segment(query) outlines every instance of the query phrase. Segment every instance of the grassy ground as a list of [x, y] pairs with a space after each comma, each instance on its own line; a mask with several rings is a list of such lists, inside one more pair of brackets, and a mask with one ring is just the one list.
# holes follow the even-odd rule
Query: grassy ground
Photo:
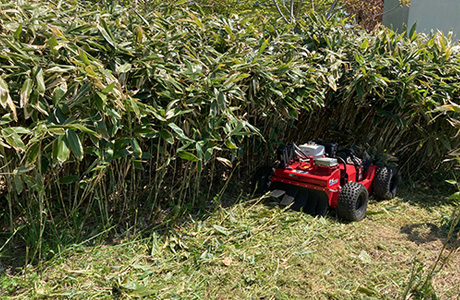
[[[306, 214], [282, 209], [264, 198], [238, 202], [225, 208], [219, 207], [208, 215], [191, 217], [182, 224], [162, 233], [150, 232], [146, 238], [132, 231], [121, 236], [113, 243], [94, 244], [90, 241], [66, 249], [44, 264], [42, 273], [35, 267], [25, 267], [15, 274], [4, 265], [0, 279], [0, 295], [13, 299], [33, 298], [126, 299], [142, 297], [159, 299], [401, 299], [410, 280], [415, 284], [421, 282], [438, 255], [448, 230], [445, 220], [453, 211], [454, 205], [441, 197], [439, 193], [421, 189], [413, 190], [406, 189], [399, 192], [399, 197], [390, 201], [379, 202], [371, 201], [367, 216], [362, 222], [344, 223], [336, 219], [333, 212], [323, 218], [314, 218]], [[443, 269], [433, 277], [433, 287], [439, 299], [460, 299], [460, 259], [457, 249]], [[406, 298], [417, 298], [409, 289]]]

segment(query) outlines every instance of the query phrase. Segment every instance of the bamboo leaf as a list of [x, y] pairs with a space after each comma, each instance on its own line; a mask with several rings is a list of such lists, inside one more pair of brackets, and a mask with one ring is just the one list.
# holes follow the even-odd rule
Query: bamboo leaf
[[43, 95], [46, 89], [44, 81], [43, 73], [43, 69], [39, 67], [35, 77], [36, 81], [36, 89], [39, 94]]
[[226, 228], [222, 226], [218, 225], [213, 225], [214, 229], [218, 232], [224, 235], [228, 235], [232, 232], [230, 231]]
[[159, 135], [166, 141], [170, 144], [173, 144], [174, 142], [174, 138], [172, 134], [168, 131], [164, 129], [163, 129], [159, 131]]
[[26, 150], [25, 144], [23, 142], [21, 138], [16, 131], [12, 128], [5, 128], [0, 132], [2, 132], [2, 136], [7, 143], [16, 150], [22, 152]]
[[29, 172], [35, 168], [35, 164], [30, 164], [28, 165], [16, 168], [13, 172], [14, 174], [18, 174], [19, 175], [24, 174]]
[[56, 36], [53, 35], [48, 41], [47, 43], [49, 47], [52, 54], [56, 55], [59, 52], [56, 49], [56, 48], [58, 45], [57, 39]]
[[178, 134], [180, 138], [186, 138], [186, 137], [183, 131], [180, 127], [173, 123], [169, 123], [168, 126], [175, 132], [176, 132], [177, 136]]
[[110, 84], [105, 87], [102, 91], [102, 93], [107, 94], [108, 94], [113, 91], [113, 90], [115, 86], [115, 82], [111, 82]]
[[220, 162], [228, 167], [232, 168], [233, 166], [230, 160], [227, 159], [222, 157], [217, 157], [216, 159]]
[[72, 152], [79, 160], [82, 160], [83, 156], [83, 147], [79, 138], [77, 134], [74, 130], [66, 130], [65, 140], [67, 146]]
[[15, 36], [16, 40], [20, 40], [20, 36], [23, 28], [23, 24], [21, 22], [18, 27], [14, 33], [14, 38]]
[[131, 145], [135, 154], [137, 158], [142, 158], [142, 154], [143, 154], [141, 147], [139, 145], [138, 141], [134, 138], [132, 138], [131, 141]]
[[33, 81], [29, 78], [27, 78], [24, 82], [24, 83], [21, 89], [20, 98], [20, 107], [22, 108], [27, 106], [31, 92], [32, 92], [33, 85]]
[[70, 151], [66, 145], [65, 141], [64, 140], [64, 136], [62, 135], [63, 136], [59, 136], [54, 145], [53, 154], [53, 156], [61, 162], [65, 162], [68, 158], [70, 154]]
[[13, 113], [13, 117], [16, 122], [17, 120], [17, 116], [16, 107], [13, 102], [9, 93], [9, 90], [8, 85], [0, 75], [0, 103], [3, 108], [9, 107]]
[[190, 14], [191, 18], [192, 18], [196, 25], [202, 29], [204, 29], [204, 27], [200, 19], [195, 16], [194, 14]]
[[198, 161], [199, 159], [193, 154], [189, 152], [185, 151], [181, 151], [177, 153], [178, 156], [186, 160], [193, 161]]
[[21, 194], [23, 190], [23, 186], [22, 181], [18, 175], [14, 175], [13, 178], [13, 182], [15, 191], [17, 194]]
[[262, 54], [268, 45], [269, 44], [269, 40], [267, 38], [262, 44], [258, 52], [257, 56], [263, 55]]
[[225, 143], [228, 148], [233, 149], [238, 149], [238, 145], [237, 147], [234, 143], [231, 139], [232, 138], [227, 138], [229, 139], [226, 139]]
[[368, 46], [369, 45], [369, 41], [366, 37], [361, 44], [360, 46], [361, 50], [365, 50]]
[[34, 163], [37, 159], [40, 149], [40, 148], [39, 144], [32, 144], [27, 151], [27, 155], [26, 156], [27, 162], [31, 164]]
[[98, 25], [97, 27], [103, 36], [104, 38], [112, 47], [116, 48], [116, 44], [114, 40], [114, 38], [107, 24], [104, 19], [99, 20], [101, 21], [102, 26]]
[[455, 193], [449, 196], [449, 199], [460, 200], [460, 192], [455, 192]]
[[87, 55], [85, 51], [80, 48], [78, 48], [78, 53], [81, 60], [84, 64], [88, 66], [89, 65], [91, 64], [91, 61], [89, 60]]

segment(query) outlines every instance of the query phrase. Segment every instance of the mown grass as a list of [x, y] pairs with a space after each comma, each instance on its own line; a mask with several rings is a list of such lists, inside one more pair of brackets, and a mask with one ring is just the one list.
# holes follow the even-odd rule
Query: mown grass
[[[225, 208], [219, 207], [209, 214], [190, 216], [181, 224], [165, 230], [157, 230], [143, 236], [140, 232], [133, 234], [134, 228], [114, 238], [113, 242], [97, 243], [93, 241], [69, 247], [44, 264], [42, 271], [30, 266], [16, 270], [6, 270], [1, 277], [0, 293], [12, 299], [37, 298], [111, 299], [115, 298], [126, 299], [143, 297], [159, 299], [400, 299], [410, 280], [421, 282], [438, 255], [447, 234], [445, 216], [450, 216], [455, 207], [453, 203], [439, 195], [439, 191], [405, 187], [393, 201], [371, 202], [367, 216], [362, 222], [344, 223], [338, 220], [333, 212], [325, 217], [317, 218], [301, 213], [282, 209], [264, 197], [248, 200], [239, 198], [236, 203]], [[453, 255], [445, 267], [433, 277], [433, 285], [438, 299], [457, 299], [460, 292], [460, 257]], [[418, 299], [409, 290], [407, 298]]]

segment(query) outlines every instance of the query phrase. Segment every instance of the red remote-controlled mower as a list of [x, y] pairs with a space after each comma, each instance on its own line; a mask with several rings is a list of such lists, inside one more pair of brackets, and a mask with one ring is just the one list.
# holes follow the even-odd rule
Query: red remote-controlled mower
[[391, 199], [395, 196], [399, 179], [397, 169], [389, 166], [379, 167], [361, 159], [355, 156], [351, 150], [338, 150], [338, 144], [318, 141], [314, 141], [298, 146], [292, 143], [286, 146], [279, 147], [277, 151], [278, 162], [275, 167], [266, 166], [259, 169], [255, 175], [254, 182], [258, 193], [270, 192], [269, 196], [280, 199], [280, 206], [289, 206], [293, 209], [302, 211], [312, 215], [324, 215], [328, 208], [336, 209], [339, 218], [349, 221], [358, 221], [364, 219], [366, 212], [370, 193], [378, 200]]

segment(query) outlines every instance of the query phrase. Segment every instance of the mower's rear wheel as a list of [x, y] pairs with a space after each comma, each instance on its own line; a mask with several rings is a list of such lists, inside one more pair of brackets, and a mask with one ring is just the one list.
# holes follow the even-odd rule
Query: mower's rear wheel
[[358, 221], [362, 220], [365, 216], [367, 208], [368, 202], [368, 192], [364, 185], [356, 182], [349, 182], [343, 187], [339, 197], [337, 209], [338, 216], [342, 219], [349, 221]]
[[270, 166], [263, 166], [257, 170], [253, 178], [252, 183], [252, 192], [253, 190], [255, 194], [265, 194], [269, 189], [271, 178], [273, 174], [273, 168]]
[[397, 188], [399, 183], [399, 175], [395, 167], [385, 166], [384, 167], [377, 169], [375, 176], [372, 183], [372, 188], [373, 194], [377, 200], [389, 200], [395, 197]]

